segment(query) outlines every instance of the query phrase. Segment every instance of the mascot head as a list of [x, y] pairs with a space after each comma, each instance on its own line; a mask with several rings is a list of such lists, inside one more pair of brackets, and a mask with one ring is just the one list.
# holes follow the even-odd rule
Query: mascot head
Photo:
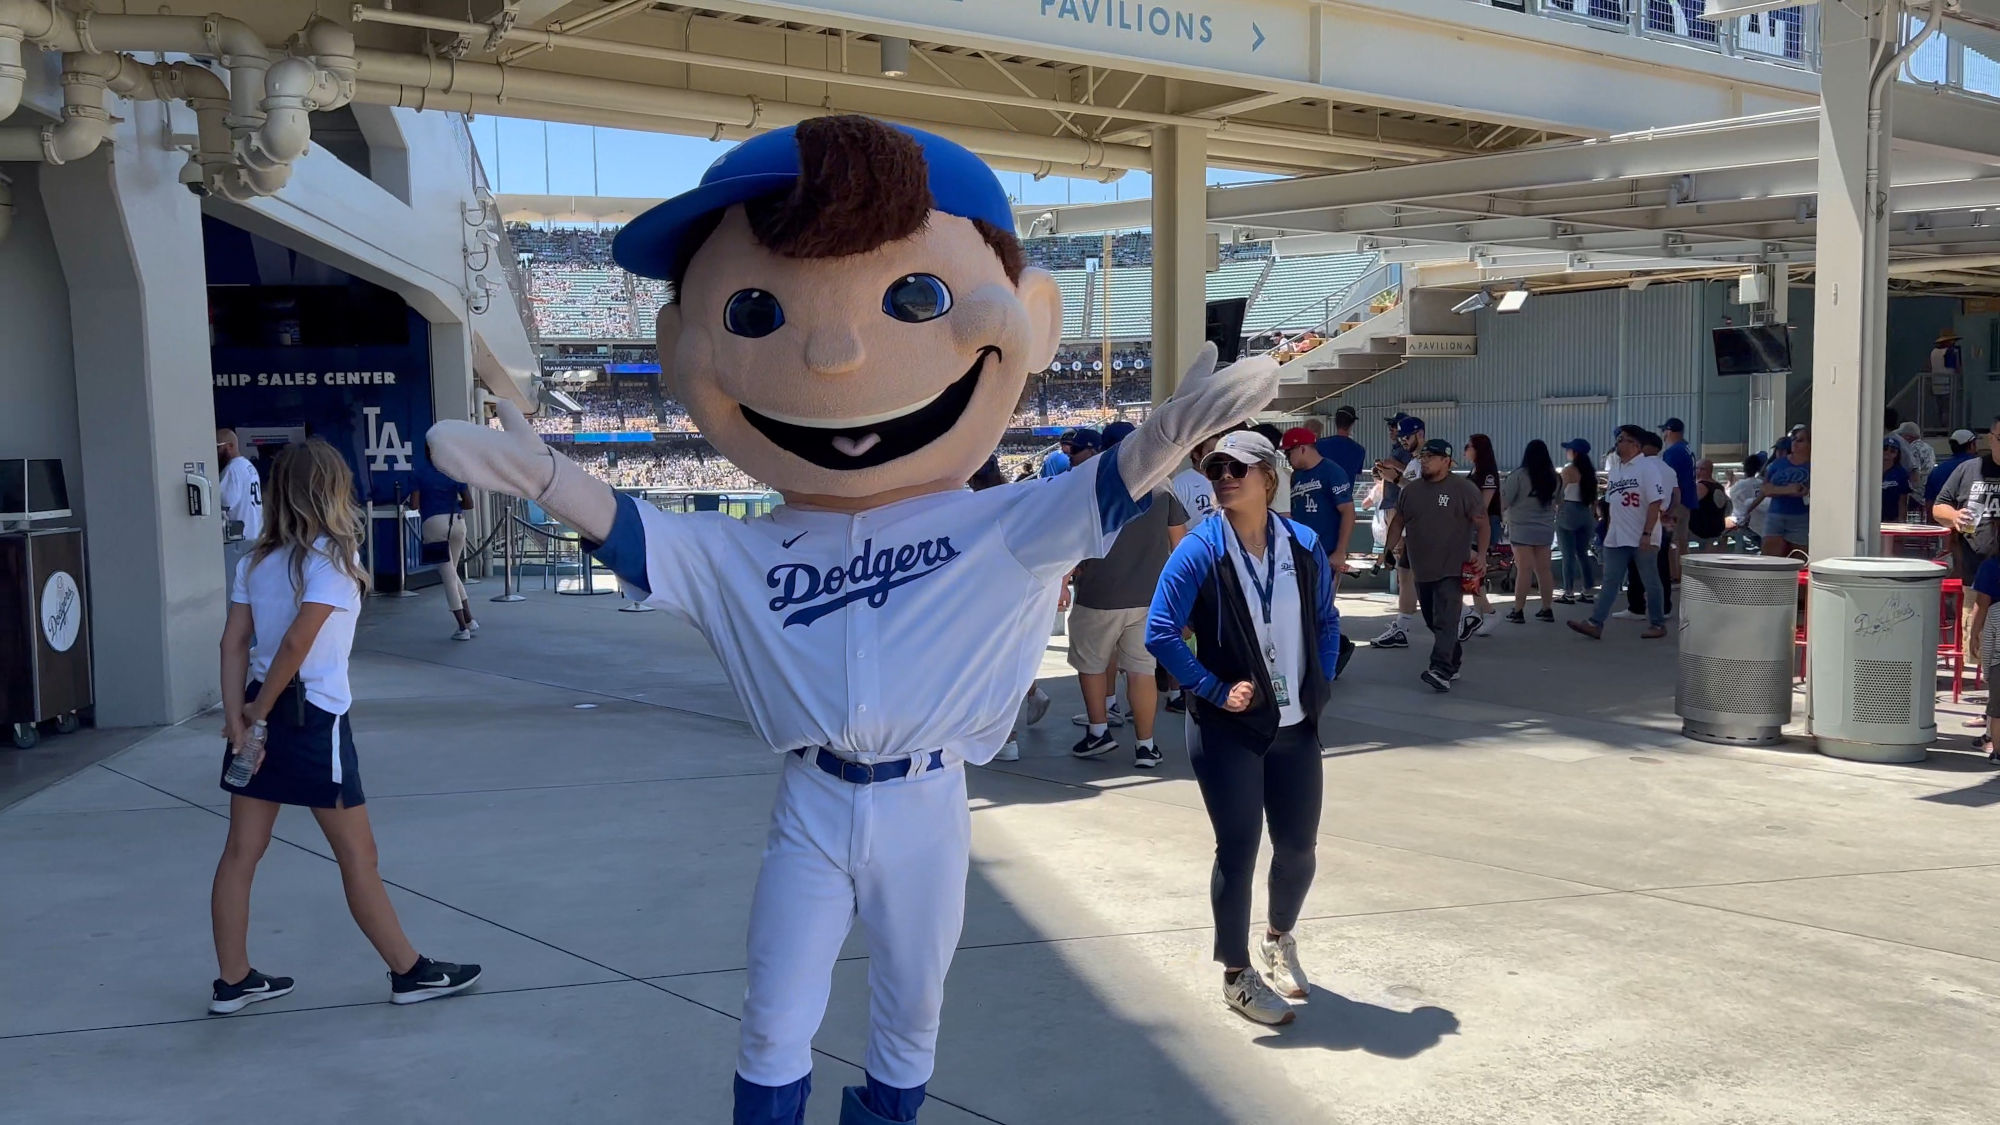
[[658, 313], [657, 338], [663, 369], [698, 427], [722, 454], [793, 501], [857, 510], [937, 490], [961, 488], [992, 452], [1017, 407], [1028, 373], [1047, 367], [1060, 339], [1062, 298], [1050, 275], [1025, 266], [1008, 201], [993, 173], [967, 149], [937, 136], [861, 116], [816, 118], [748, 140], [715, 161], [697, 187], [646, 212], [621, 231], [613, 246], [617, 263], [636, 274], [670, 281], [674, 298]]

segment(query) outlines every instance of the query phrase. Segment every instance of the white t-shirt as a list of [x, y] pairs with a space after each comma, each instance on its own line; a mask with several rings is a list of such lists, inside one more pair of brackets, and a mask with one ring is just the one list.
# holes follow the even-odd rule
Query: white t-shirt
[[1114, 450], [1052, 478], [924, 495], [855, 514], [781, 506], [764, 516], [744, 520], [720, 513], [671, 514], [634, 500], [640, 520], [648, 594], [627, 586], [627, 596], [677, 613], [700, 629], [721, 663], [756, 735], [775, 750], [822, 746], [860, 762], [887, 760], [939, 749], [978, 765], [993, 758], [1016, 720], [1020, 699], [1040, 667], [1063, 576], [1083, 559], [1102, 556], [1117, 529], [1137, 511], [1119, 475]]
[[250, 606], [257, 640], [251, 655], [250, 680], [262, 683], [302, 601], [335, 607], [318, 633], [297, 675], [310, 703], [332, 714], [346, 714], [352, 703], [348, 674], [349, 658], [363, 596], [354, 579], [337, 567], [328, 553], [329, 541], [321, 538], [304, 564], [302, 589], [294, 590], [290, 555], [276, 551], [253, 564], [251, 555], [239, 561], [230, 600]]
[[[1225, 545], [1234, 562], [1261, 652], [1275, 651], [1275, 660], [1269, 669], [1274, 683], [1282, 675], [1287, 685], [1287, 702], [1279, 708], [1279, 726], [1291, 726], [1305, 719], [1299, 691], [1305, 667], [1302, 612], [1295, 562], [1285, 521], [1272, 517], [1266, 557], [1250, 559], [1230, 525], [1225, 527]], [[1275, 561], [1269, 624], [1263, 620], [1263, 602], [1258, 587], [1264, 585], [1272, 555]]]
[[1215, 510], [1212, 486], [1201, 471], [1190, 467], [1177, 474], [1170, 483], [1175, 494], [1188, 514], [1187, 530], [1191, 532], [1206, 518]]
[[1739, 523], [1761, 537], [1763, 533], [1768, 509], [1767, 505], [1758, 505], [1754, 511], [1750, 511], [1747, 520], [1744, 514], [1761, 493], [1762, 479], [1758, 476], [1746, 476], [1729, 485], [1727, 492], [1731, 507], [1731, 514]]
[[[1642, 455], [1628, 462], [1620, 460], [1614, 452], [1605, 462], [1607, 481], [1604, 495], [1610, 514], [1604, 541], [1606, 547], [1638, 547], [1646, 527], [1648, 506], [1655, 503], [1664, 505], [1671, 487], [1672, 472], [1656, 459]], [[1661, 537], [1656, 530], [1651, 543], [1660, 546]]]
[[238, 456], [231, 459], [222, 471], [220, 483], [220, 502], [223, 518], [227, 521], [239, 521], [243, 524], [243, 539], [254, 541], [261, 534], [262, 516], [261, 485], [255, 470], [246, 457]]

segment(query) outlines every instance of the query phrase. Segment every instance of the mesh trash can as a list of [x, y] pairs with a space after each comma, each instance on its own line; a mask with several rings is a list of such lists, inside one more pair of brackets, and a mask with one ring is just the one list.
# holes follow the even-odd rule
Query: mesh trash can
[[1793, 653], [1800, 563], [1796, 560], [1762, 556], [1690, 555], [1683, 557], [1676, 707], [1686, 737], [1709, 742], [1753, 745], [1777, 742], [1792, 715]]
[[1935, 737], [1936, 655], [1940, 629], [1940, 592], [1946, 569], [1927, 560], [1848, 557], [1811, 563], [1812, 585], [1809, 601], [1809, 721], [1820, 752], [1831, 756], [1872, 762], [1910, 762], [1922, 760]]

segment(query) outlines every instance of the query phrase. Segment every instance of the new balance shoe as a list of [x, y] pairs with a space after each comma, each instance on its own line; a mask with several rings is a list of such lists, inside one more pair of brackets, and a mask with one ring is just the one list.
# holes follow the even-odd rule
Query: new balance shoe
[[1164, 754], [1154, 745], [1138, 745], [1135, 750], [1134, 767], [1141, 769], [1153, 769], [1158, 767], [1164, 762]]
[[208, 1010], [211, 1014], [225, 1015], [232, 1014], [253, 1003], [277, 998], [288, 994], [293, 990], [294, 980], [288, 977], [272, 977], [252, 969], [244, 979], [232, 985], [216, 978], [212, 985], [212, 998]]
[[1108, 733], [1095, 736], [1087, 734], [1072, 747], [1071, 753], [1075, 757], [1085, 759], [1099, 758], [1118, 748], [1117, 740]]
[[388, 973], [392, 986], [392, 1001], [397, 1004], [411, 1004], [454, 994], [472, 986], [480, 977], [481, 967], [476, 964], [457, 964], [437, 961], [420, 956], [407, 973]]
[[1269, 1025], [1283, 1025], [1293, 1021], [1295, 1013], [1289, 1004], [1279, 996], [1257, 971], [1246, 968], [1238, 973], [1234, 981], [1224, 979], [1223, 992], [1225, 1002], [1244, 1016], [1257, 1022]]
[[1299, 960], [1296, 940], [1288, 932], [1273, 939], [1267, 932], [1259, 938], [1258, 946], [1259, 954], [1270, 975], [1272, 987], [1282, 996], [1292, 999], [1306, 999], [1309, 994], [1309, 984]]
[[1020, 750], [1018, 740], [1009, 738], [996, 753], [992, 760], [1002, 762], [1013, 762], [1020, 760]]
[[1434, 668], [1428, 668], [1419, 675], [1421, 680], [1438, 692], [1449, 692], [1451, 688], [1451, 676]]

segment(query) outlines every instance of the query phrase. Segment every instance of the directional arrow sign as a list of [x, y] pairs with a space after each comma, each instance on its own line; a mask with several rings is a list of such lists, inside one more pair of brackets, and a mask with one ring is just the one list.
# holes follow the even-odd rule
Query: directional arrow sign
[[1264, 44], [1266, 37], [1259, 26], [1253, 21], [1251, 26], [1253, 31], [1254, 39], [1251, 49], [1253, 53]]

